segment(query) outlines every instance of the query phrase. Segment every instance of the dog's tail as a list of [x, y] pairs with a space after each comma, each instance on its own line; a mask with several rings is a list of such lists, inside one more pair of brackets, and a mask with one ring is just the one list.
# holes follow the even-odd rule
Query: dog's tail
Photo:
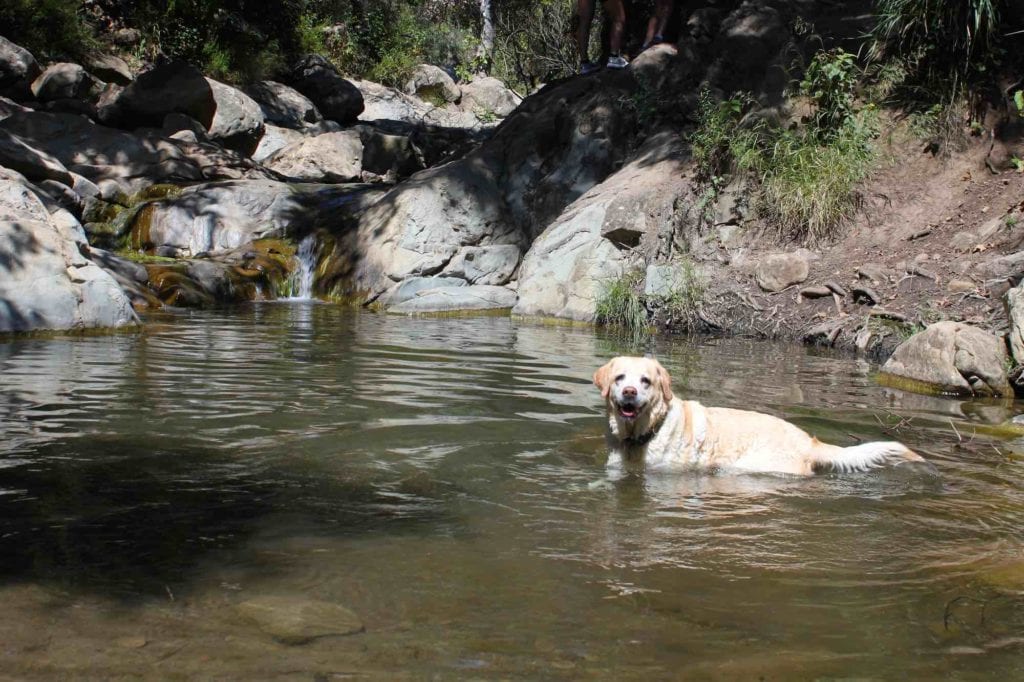
[[833, 472], [837, 473], [866, 471], [877, 467], [904, 462], [924, 462], [923, 458], [898, 442], [890, 441], [888, 442], [870, 442], [848, 447], [819, 447], [813, 455], [812, 468], [815, 473]]

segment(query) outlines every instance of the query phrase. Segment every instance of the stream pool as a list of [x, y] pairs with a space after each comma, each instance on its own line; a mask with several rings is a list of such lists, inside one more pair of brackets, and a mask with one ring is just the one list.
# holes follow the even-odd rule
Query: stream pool
[[[141, 333], [73, 338], [29, 338], [0, 343], [0, 638], [3, 679], [767, 679], [1019, 679], [1024, 672], [1024, 462], [1024, 445], [987, 434], [1022, 406], [921, 397], [877, 386], [867, 361], [794, 346], [740, 340], [661, 338], [641, 348], [590, 329], [519, 322], [500, 317], [416, 319], [353, 311], [316, 303], [277, 303], [232, 310], [152, 316]], [[675, 394], [710, 404], [765, 411], [789, 419], [827, 441], [899, 438], [932, 463], [860, 474], [801, 478], [761, 475], [663, 475], [611, 480], [605, 475], [600, 396], [589, 379], [608, 356], [653, 350], [673, 375]], [[293, 645], [276, 640], [240, 606], [266, 597], [347, 607], [360, 617], [365, 631]]]

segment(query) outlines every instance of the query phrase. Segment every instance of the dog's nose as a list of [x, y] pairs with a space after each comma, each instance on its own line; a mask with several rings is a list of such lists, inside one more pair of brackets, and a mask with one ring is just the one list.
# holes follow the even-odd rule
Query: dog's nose
[[637, 395], [637, 389], [634, 387], [628, 386], [623, 388], [622, 392], [623, 396], [634, 397], [634, 399]]

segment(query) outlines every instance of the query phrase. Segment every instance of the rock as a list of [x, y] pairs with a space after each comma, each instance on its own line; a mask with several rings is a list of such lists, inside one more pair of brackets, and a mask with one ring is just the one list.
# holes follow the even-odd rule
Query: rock
[[262, 163], [274, 153], [290, 145], [301, 142], [304, 136], [300, 131], [269, 125], [264, 125], [264, 133], [256, 149], [252, 155], [253, 160]]
[[124, 47], [132, 47], [138, 45], [142, 39], [142, 35], [139, 30], [132, 28], [120, 28], [113, 32], [112, 37], [115, 44]]
[[521, 252], [519, 246], [512, 244], [500, 244], [488, 246], [465, 246], [458, 251], [442, 272], [442, 276], [462, 278], [471, 284], [492, 285], [502, 285], [509, 282], [520, 260]]
[[134, 74], [126, 62], [118, 57], [107, 54], [92, 54], [87, 57], [85, 65], [89, 73], [103, 82], [112, 83], [123, 86], [130, 84], [134, 78]]
[[503, 82], [496, 78], [490, 76], [477, 78], [462, 86], [462, 96], [460, 107], [465, 111], [474, 113], [478, 116], [495, 116], [503, 118], [509, 116], [518, 106], [522, 100], [518, 95], [505, 86]]
[[263, 161], [265, 166], [287, 177], [304, 182], [316, 182], [339, 183], [359, 180], [362, 169], [363, 147], [358, 131], [345, 131], [336, 133], [328, 133], [299, 140], [277, 151]]
[[32, 82], [31, 89], [32, 95], [43, 102], [64, 99], [73, 99], [87, 96], [94, 87], [98, 89], [98, 83], [82, 66], [72, 63], [57, 63], [49, 66]]
[[330, 63], [320, 55], [308, 55], [301, 60], [294, 70], [294, 85], [297, 90], [310, 99], [324, 117], [345, 124], [353, 123], [360, 115], [364, 107], [363, 98], [358, 88], [350, 82], [341, 77]]
[[809, 275], [810, 268], [807, 256], [799, 252], [770, 254], [759, 262], [754, 273], [755, 279], [762, 290], [770, 292], [780, 291], [792, 285], [805, 281]]
[[148, 641], [144, 635], [130, 635], [115, 639], [114, 642], [118, 647], [128, 649], [140, 649], [146, 646]]
[[805, 344], [830, 347], [834, 346], [836, 341], [842, 330], [843, 325], [842, 321], [827, 321], [811, 327], [803, 336], [802, 339]]
[[207, 145], [190, 144], [153, 136], [139, 136], [93, 124], [79, 116], [33, 112], [0, 121], [0, 130], [18, 136], [35, 149], [43, 151], [56, 158], [71, 172], [85, 177], [97, 186], [109, 200], [121, 201], [153, 184], [168, 182], [193, 182], [209, 178], [214, 179], [230, 175], [236, 177], [268, 177], [267, 171], [232, 152]]
[[977, 285], [971, 281], [957, 279], [953, 279], [948, 282], [946, 289], [950, 293], [965, 293], [974, 291], [977, 289]]
[[976, 266], [975, 273], [982, 279], [1011, 279], [1019, 280], [1024, 278], [1024, 249], [1004, 256], [994, 257]]
[[356, 614], [344, 607], [333, 603], [306, 599], [301, 597], [266, 596], [255, 598], [238, 604], [236, 610], [240, 615], [256, 624], [263, 632], [284, 643], [293, 645], [304, 644], [320, 637], [350, 635], [364, 631], [364, 625]]
[[916, 334], [899, 346], [882, 368], [882, 374], [919, 382], [941, 392], [962, 395], [1010, 395], [1012, 391], [1006, 375], [1006, 354], [1004, 342], [996, 336], [965, 324], [954, 322], [939, 322]]
[[978, 235], [972, 232], [966, 231], [961, 231], [952, 235], [949, 242], [949, 246], [956, 251], [969, 251], [979, 243]]
[[440, 106], [446, 103], [458, 103], [462, 96], [460, 88], [446, 71], [436, 66], [428, 64], [420, 64], [415, 69], [403, 89], [405, 93], [434, 104]]
[[105, 104], [108, 111], [106, 116], [99, 114], [105, 123], [132, 128], [143, 127], [159, 127], [168, 113], [180, 113], [190, 116], [209, 128], [213, 122], [217, 107], [217, 102], [210, 83], [198, 69], [183, 61], [166, 61], [140, 74], [133, 82], [121, 90], [109, 89]]
[[473, 285], [462, 287], [444, 287], [419, 291], [414, 297], [399, 304], [390, 306], [387, 312], [407, 314], [510, 309], [515, 305], [517, 297], [515, 292], [505, 287], [485, 285]]
[[206, 80], [212, 92], [216, 105], [213, 118], [207, 129], [208, 138], [224, 147], [236, 151], [245, 156], [252, 156], [264, 131], [264, 118], [260, 106], [250, 97], [240, 90], [208, 78]]
[[571, 204], [533, 243], [523, 260], [519, 273], [519, 300], [512, 312], [517, 315], [546, 316], [594, 322], [597, 302], [610, 283], [621, 277], [628, 268], [627, 255], [613, 242], [603, 236], [608, 223], [618, 224], [623, 215], [621, 207], [627, 206], [634, 220], [642, 219], [646, 223], [643, 232], [656, 235], [661, 227], [672, 224], [668, 217], [674, 214], [676, 199], [685, 192], [686, 184], [682, 177], [681, 164], [671, 147], [661, 147], [667, 153], [656, 163], [636, 161], [625, 166]]
[[414, 298], [422, 292], [428, 290], [434, 290], [449, 287], [464, 287], [468, 285], [464, 279], [434, 276], [432, 277], [412, 277], [404, 280], [381, 299], [385, 305], [397, 305]]
[[818, 298], [830, 297], [834, 292], [827, 286], [812, 286], [801, 288], [798, 293], [799, 297], [815, 299]]
[[184, 114], [176, 113], [171, 113], [164, 117], [161, 128], [163, 132], [172, 134], [177, 132], [184, 131], [192, 132], [195, 139], [207, 140], [207, 129], [198, 121]]
[[423, 160], [409, 135], [391, 134], [373, 125], [361, 124], [352, 128], [359, 132], [363, 147], [362, 169], [383, 176], [391, 173], [400, 178], [404, 178], [423, 168]]
[[881, 296], [874, 290], [868, 287], [854, 287], [852, 290], [853, 299], [855, 303], [866, 303], [869, 305], [877, 305], [882, 301]]
[[1003, 302], [1010, 325], [1010, 330], [1006, 337], [1012, 357], [1018, 365], [1024, 365], [1024, 289], [1020, 285], [1008, 290], [1003, 297]]
[[3, 120], [13, 115], [29, 113], [34, 110], [19, 104], [8, 98], [0, 96], [0, 120]]
[[20, 173], [30, 180], [37, 181], [48, 179], [57, 181], [69, 186], [73, 184], [71, 175], [65, 166], [58, 159], [44, 151], [35, 148], [19, 136], [0, 129], [0, 165]]
[[666, 299], [681, 292], [681, 289], [692, 285], [695, 277], [691, 266], [686, 266], [675, 263], [668, 263], [664, 264], [651, 264], [646, 269], [644, 281], [644, 295], [651, 299]]
[[23, 84], [27, 85], [35, 80], [41, 72], [40, 68], [33, 55], [27, 50], [0, 36], [0, 87], [8, 87]]
[[833, 281], [827, 281], [825, 285], [831, 292], [843, 298], [847, 297], [847, 292], [842, 286], [837, 283]]
[[866, 264], [858, 267], [856, 271], [858, 278], [865, 279], [877, 284], [889, 282], [890, 270], [884, 266], [877, 264]]
[[266, 80], [251, 84], [245, 88], [245, 92], [258, 103], [267, 122], [280, 127], [299, 130], [310, 124], [318, 123], [324, 118], [311, 100], [289, 86], [273, 81]]
[[346, 187], [309, 185], [295, 186], [286, 183], [266, 180], [244, 180], [202, 184], [186, 188], [177, 196], [149, 203], [138, 214], [132, 227], [132, 240], [140, 249], [151, 250], [162, 249], [177, 256], [187, 256], [236, 248], [257, 238], [286, 236], [294, 226], [307, 228], [326, 221], [341, 228], [350, 224], [379, 197], [381, 193], [355, 190]]
[[39, 330], [72, 330], [115, 327], [137, 324], [138, 320], [127, 298], [111, 276], [82, 255], [79, 243], [81, 227], [73, 219], [56, 222], [18, 174], [0, 169], [0, 332], [23, 332]]

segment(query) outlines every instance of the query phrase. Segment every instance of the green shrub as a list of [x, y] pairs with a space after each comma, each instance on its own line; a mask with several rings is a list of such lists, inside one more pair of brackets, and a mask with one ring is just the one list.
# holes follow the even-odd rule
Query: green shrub
[[598, 299], [596, 309], [596, 319], [598, 323], [616, 327], [633, 334], [643, 333], [648, 327], [648, 314], [642, 291], [643, 283], [643, 274], [636, 270], [627, 272], [620, 277], [606, 282], [604, 289]]
[[79, 12], [82, 4], [75, 0], [4, 0], [0, 5], [0, 34], [30, 51], [41, 62], [64, 58], [79, 58], [97, 45], [94, 28]]
[[815, 109], [812, 122], [812, 129], [816, 135], [823, 139], [834, 135], [850, 121], [854, 114], [854, 91], [859, 80], [859, 70], [855, 62], [855, 56], [840, 49], [820, 52], [815, 55], [799, 85], [799, 92], [810, 100]]

